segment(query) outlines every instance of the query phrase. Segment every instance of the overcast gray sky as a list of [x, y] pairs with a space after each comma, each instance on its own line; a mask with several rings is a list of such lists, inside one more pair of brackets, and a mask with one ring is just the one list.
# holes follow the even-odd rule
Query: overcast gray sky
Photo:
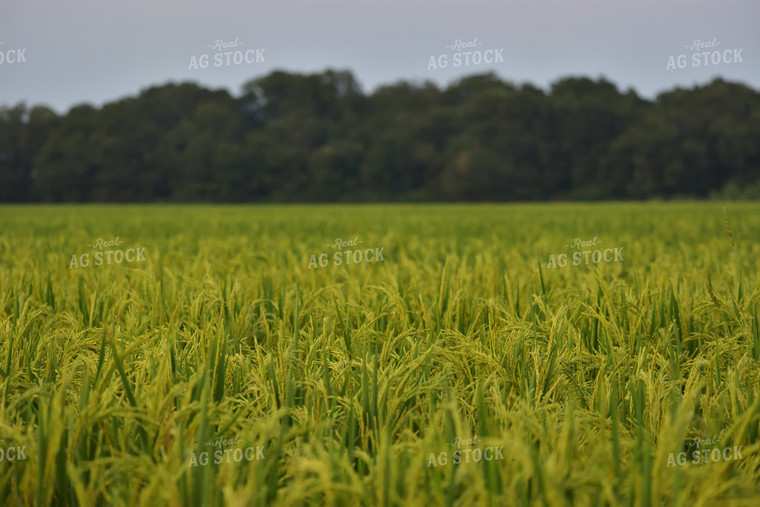
[[[417, 81], [430, 80], [442, 85], [465, 75], [490, 71], [517, 83], [530, 82], [544, 88], [562, 75], [606, 76], [623, 89], [632, 87], [647, 98], [677, 85], [690, 86], [719, 76], [760, 88], [758, 53], [760, 46], [760, 0], [291, 0], [253, 1], [145, 0], [0, 0], [0, 104], [48, 104], [61, 113], [79, 102], [102, 103], [134, 94], [151, 85], [189, 80], [239, 93], [242, 83], [276, 69], [304, 72], [320, 71], [328, 67], [352, 70], [366, 92], [401, 79]], [[213, 46], [217, 40], [238, 45], [215, 59]], [[480, 51], [481, 63], [464, 66], [466, 51]], [[446, 55], [447, 68], [429, 68], [431, 56], [438, 66], [440, 55]], [[473, 48], [450, 49], [456, 40], [475, 43]], [[715, 48], [690, 49], [695, 41], [714, 43]], [[461, 66], [454, 67], [456, 52], [461, 52]], [[484, 63], [486, 49], [497, 50], [488, 54], [493, 63]], [[201, 66], [204, 53], [209, 58], [207, 68]], [[235, 51], [240, 51], [241, 64], [235, 62]], [[712, 51], [720, 51], [715, 65]], [[675, 65], [667, 69], [671, 55]]]

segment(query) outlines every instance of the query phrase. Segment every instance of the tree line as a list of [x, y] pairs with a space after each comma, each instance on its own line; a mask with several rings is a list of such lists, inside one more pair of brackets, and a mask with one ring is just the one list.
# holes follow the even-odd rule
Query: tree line
[[746, 85], [717, 79], [703, 86], [673, 89], [647, 101], [632, 90], [623, 92], [604, 78], [569, 77], [556, 80], [548, 90], [507, 82], [492, 74], [471, 75], [442, 88], [432, 83], [396, 82], [365, 95], [350, 71], [329, 70], [311, 75], [277, 71], [245, 83], [239, 96], [189, 83], [170, 83], [145, 89], [138, 95], [95, 107], [83, 103], [60, 116], [47, 107], [22, 104], [0, 107], [0, 202], [164, 202], [493, 201], [572, 200], [729, 197], [760, 198], [760, 93]]

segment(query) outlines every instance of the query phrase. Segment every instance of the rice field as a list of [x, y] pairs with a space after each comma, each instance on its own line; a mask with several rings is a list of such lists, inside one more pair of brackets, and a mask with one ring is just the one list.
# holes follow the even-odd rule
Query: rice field
[[760, 204], [682, 202], [609, 204], [236, 206], [1, 206], [0, 222], [0, 505], [685, 505], [760, 505], [760, 283]]

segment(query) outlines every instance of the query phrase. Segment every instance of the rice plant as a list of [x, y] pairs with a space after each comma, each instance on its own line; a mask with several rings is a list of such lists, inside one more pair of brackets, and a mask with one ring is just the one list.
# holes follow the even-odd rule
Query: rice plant
[[3, 505], [703, 505], [752, 505], [760, 502], [760, 283], [760, 207], [750, 204], [649, 204], [224, 206], [2, 206], [0, 210], [0, 499]]

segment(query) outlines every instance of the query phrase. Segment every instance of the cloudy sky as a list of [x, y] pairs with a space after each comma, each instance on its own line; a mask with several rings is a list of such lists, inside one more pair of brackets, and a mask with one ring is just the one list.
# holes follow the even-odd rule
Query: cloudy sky
[[[715, 76], [744, 82], [760, 90], [760, 29], [760, 0], [239, 0], [0, 0], [0, 104], [48, 104], [60, 113], [81, 102], [97, 104], [134, 94], [151, 85], [189, 80], [239, 93], [242, 83], [276, 69], [304, 72], [320, 71], [326, 68], [351, 69], [367, 91], [402, 79], [415, 81], [432, 80], [442, 86], [464, 75], [492, 71], [513, 82], [530, 82], [544, 88], [559, 77], [568, 75], [605, 76], [623, 89], [632, 87], [647, 98], [673, 86], [707, 82]], [[503, 60], [466, 66], [453, 67], [455, 52], [500, 50]], [[429, 68], [431, 56], [437, 61], [446, 54], [447, 68]], [[683, 68], [667, 68], [671, 55], [676, 63], [680, 54]], [[474, 48], [451, 49], [457, 40], [472, 44]], [[702, 52], [720, 51], [716, 65], [710, 55], [693, 55]], [[217, 40], [237, 47], [213, 49]], [[716, 46], [692, 49], [695, 40]], [[10, 63], [20, 53], [26, 61]], [[207, 55], [208, 65], [202, 69], [202, 55]], [[241, 51], [239, 64], [235, 64], [235, 51]]]

